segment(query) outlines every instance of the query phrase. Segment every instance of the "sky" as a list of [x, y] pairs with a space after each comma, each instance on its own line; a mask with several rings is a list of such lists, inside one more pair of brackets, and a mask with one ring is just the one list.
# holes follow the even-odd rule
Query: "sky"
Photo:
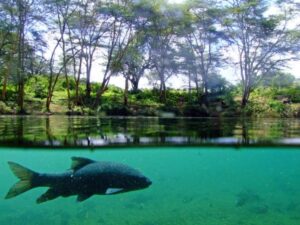
[[181, 3], [185, 2], [185, 0], [168, 0], [169, 3]]

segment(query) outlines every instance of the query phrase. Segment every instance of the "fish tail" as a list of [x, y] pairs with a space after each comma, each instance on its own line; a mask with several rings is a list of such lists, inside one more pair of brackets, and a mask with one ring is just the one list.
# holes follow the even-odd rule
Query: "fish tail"
[[5, 197], [5, 199], [9, 199], [19, 195], [35, 187], [35, 185], [33, 185], [33, 178], [39, 174], [29, 169], [24, 167], [19, 164], [12, 162], [8, 162], [10, 168], [14, 175], [20, 179], [20, 180], [11, 187]]

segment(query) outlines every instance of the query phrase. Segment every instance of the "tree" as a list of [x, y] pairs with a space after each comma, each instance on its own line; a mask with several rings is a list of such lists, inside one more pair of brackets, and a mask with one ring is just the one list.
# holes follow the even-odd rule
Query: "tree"
[[[191, 13], [192, 17], [191, 23], [187, 30], [188, 34], [185, 34], [185, 40], [191, 49], [192, 53], [188, 55], [194, 57], [194, 62], [198, 68], [194, 72], [197, 76], [195, 80], [198, 93], [199, 93], [199, 86], [203, 87], [202, 88], [201, 92], [205, 94], [203, 95], [207, 97], [210, 84], [210, 76], [216, 73], [218, 66], [220, 66], [221, 57], [220, 50], [222, 46], [219, 43], [223, 35], [223, 33], [217, 29], [218, 24], [219, 10], [214, 8], [215, 2], [211, 1], [194, 1], [189, 7], [189, 12]], [[197, 84], [201, 80], [201, 85]]]
[[16, 37], [17, 39], [16, 34], [13, 29], [13, 26], [10, 20], [13, 18], [8, 15], [9, 16], [5, 16], [1, 15], [0, 28], [0, 72], [3, 76], [1, 80], [2, 86], [2, 92], [0, 98], [3, 101], [7, 100], [6, 99], [7, 84], [11, 74], [15, 73], [16, 72], [12, 69], [17, 65], [15, 65], [16, 57], [15, 58], [16, 50], [16, 44], [17, 42]]
[[289, 26], [289, 22], [293, 17], [293, 11], [287, 7], [282, 14], [272, 15], [267, 13], [268, 8], [265, 1], [261, 0], [234, 0], [229, 2], [229, 4], [226, 8], [227, 14], [224, 19], [223, 24], [226, 29], [228, 37], [230, 40], [231, 46], [237, 54], [233, 56], [238, 67], [242, 83], [243, 93], [241, 104], [242, 107], [245, 107], [252, 91], [263, 77], [271, 71], [284, 66], [289, 61], [295, 59], [294, 53], [296, 52], [297, 40], [294, 35], [294, 31]]
[[[102, 41], [104, 41], [104, 35], [108, 32], [110, 23], [108, 22], [110, 15], [102, 11], [102, 7], [104, 3], [101, 1], [88, 0], [86, 1], [77, 1], [78, 8], [69, 23], [69, 38], [71, 43], [73, 47], [72, 54], [74, 55], [73, 62], [74, 73], [76, 84], [75, 98], [76, 98], [78, 102], [78, 88], [81, 76], [83, 63], [85, 64], [86, 80], [86, 85], [85, 96], [88, 100], [91, 96], [91, 73], [95, 54], [97, 50], [99, 50]], [[75, 58], [75, 52], [78, 55]]]
[[[37, 24], [42, 21], [41, 13], [41, 9], [39, 6], [39, 0], [3, 0], [1, 3], [1, 9], [4, 9], [1, 12], [1, 16], [7, 19], [6, 25], [9, 29], [7, 34], [12, 35], [9, 37], [14, 37], [8, 42], [12, 45], [16, 46], [15, 50], [10, 51], [9, 56], [10, 63], [13, 58], [13, 55], [16, 54], [16, 74], [15, 81], [17, 84], [18, 96], [17, 100], [18, 108], [18, 113], [25, 113], [24, 104], [24, 92], [25, 82], [29, 75], [31, 74], [33, 66], [34, 58], [37, 52], [41, 50], [37, 46], [44, 46], [41, 36], [41, 30], [38, 30], [39, 26]], [[10, 71], [11, 64], [8, 62], [8, 71]], [[2, 96], [5, 95], [5, 88], [3, 93], [2, 91]], [[4, 82], [6, 82], [7, 78], [6, 76]], [[36, 46], [34, 45], [38, 43], [38, 45]]]
[[263, 86], [277, 88], [289, 87], [292, 86], [296, 79], [292, 74], [281, 72], [283, 71], [270, 71], [270, 72], [262, 77], [264, 78], [260, 80], [260, 84]]
[[133, 92], [137, 92], [138, 91], [139, 83], [140, 80], [144, 74], [145, 70], [150, 68], [151, 60], [149, 53], [149, 48], [147, 45], [147, 43], [143, 43], [143, 40], [136, 40], [129, 46], [122, 60], [123, 67], [122, 72], [124, 77], [131, 83]]
[[152, 18], [151, 23], [149, 27], [150, 48], [150, 54], [152, 67], [154, 71], [151, 72], [152, 76], [151, 80], [159, 80], [159, 84], [160, 102], [166, 102], [166, 89], [167, 91], [166, 83], [178, 70], [179, 66], [177, 58], [177, 52], [175, 40], [176, 40], [176, 30], [179, 23], [180, 25], [181, 17], [176, 16], [179, 9], [175, 6], [174, 8], [169, 5], [165, 5], [165, 3], [161, 3], [160, 7], [155, 8], [155, 17]]
[[[51, 51], [50, 58], [48, 61], [49, 68], [48, 79], [48, 88], [46, 104], [46, 110], [50, 113], [50, 106], [52, 99], [54, 90], [58, 80], [59, 76], [65, 74], [68, 103], [68, 110], [72, 109], [69, 83], [68, 68], [69, 61], [75, 56], [68, 53], [72, 50], [72, 46], [69, 45], [67, 39], [69, 21], [73, 14], [76, 8], [76, 6], [72, 0], [45, 0], [46, 6], [51, 18], [48, 22], [48, 26], [55, 35], [55, 42], [54, 46]], [[62, 55], [61, 60], [57, 63], [57, 52], [59, 47], [62, 51]]]
[[101, 7], [101, 12], [110, 16], [107, 21], [107, 25], [108, 31], [104, 38], [103, 43], [104, 48], [106, 52], [105, 56], [104, 71], [101, 84], [97, 91], [94, 106], [98, 106], [101, 101], [101, 97], [104, 92], [108, 89], [108, 85], [110, 80], [112, 76], [117, 75], [122, 69], [122, 64], [121, 62], [131, 42], [135, 39], [136, 31], [131, 20], [131, 9], [132, 5], [126, 1], [118, 1], [117, 3], [113, 2]]

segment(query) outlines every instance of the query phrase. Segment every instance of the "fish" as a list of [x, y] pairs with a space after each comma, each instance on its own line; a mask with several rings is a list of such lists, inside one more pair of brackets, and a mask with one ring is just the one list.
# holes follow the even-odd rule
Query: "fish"
[[67, 197], [77, 195], [77, 201], [81, 202], [86, 200], [94, 195], [112, 195], [131, 191], [144, 189], [148, 187], [152, 184], [152, 181], [136, 169], [121, 163], [106, 161], [95, 161], [87, 158], [79, 157], [72, 157], [71, 168], [64, 172], [55, 174], [43, 173], [39, 173], [31, 170], [17, 163], [10, 161], [8, 163], [11, 170], [18, 179], [20, 180], [12, 186], [5, 197], [5, 199], [10, 199], [34, 188], [41, 187], [48, 187], [49, 189], [39, 197], [37, 198], [36, 203], [40, 204], [60, 197]]

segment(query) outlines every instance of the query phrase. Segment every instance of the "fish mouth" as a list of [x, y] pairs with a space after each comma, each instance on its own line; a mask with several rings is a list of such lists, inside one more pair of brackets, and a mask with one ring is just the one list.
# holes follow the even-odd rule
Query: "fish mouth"
[[148, 178], [146, 178], [146, 183], [147, 187], [151, 185], [152, 183], [152, 181]]

